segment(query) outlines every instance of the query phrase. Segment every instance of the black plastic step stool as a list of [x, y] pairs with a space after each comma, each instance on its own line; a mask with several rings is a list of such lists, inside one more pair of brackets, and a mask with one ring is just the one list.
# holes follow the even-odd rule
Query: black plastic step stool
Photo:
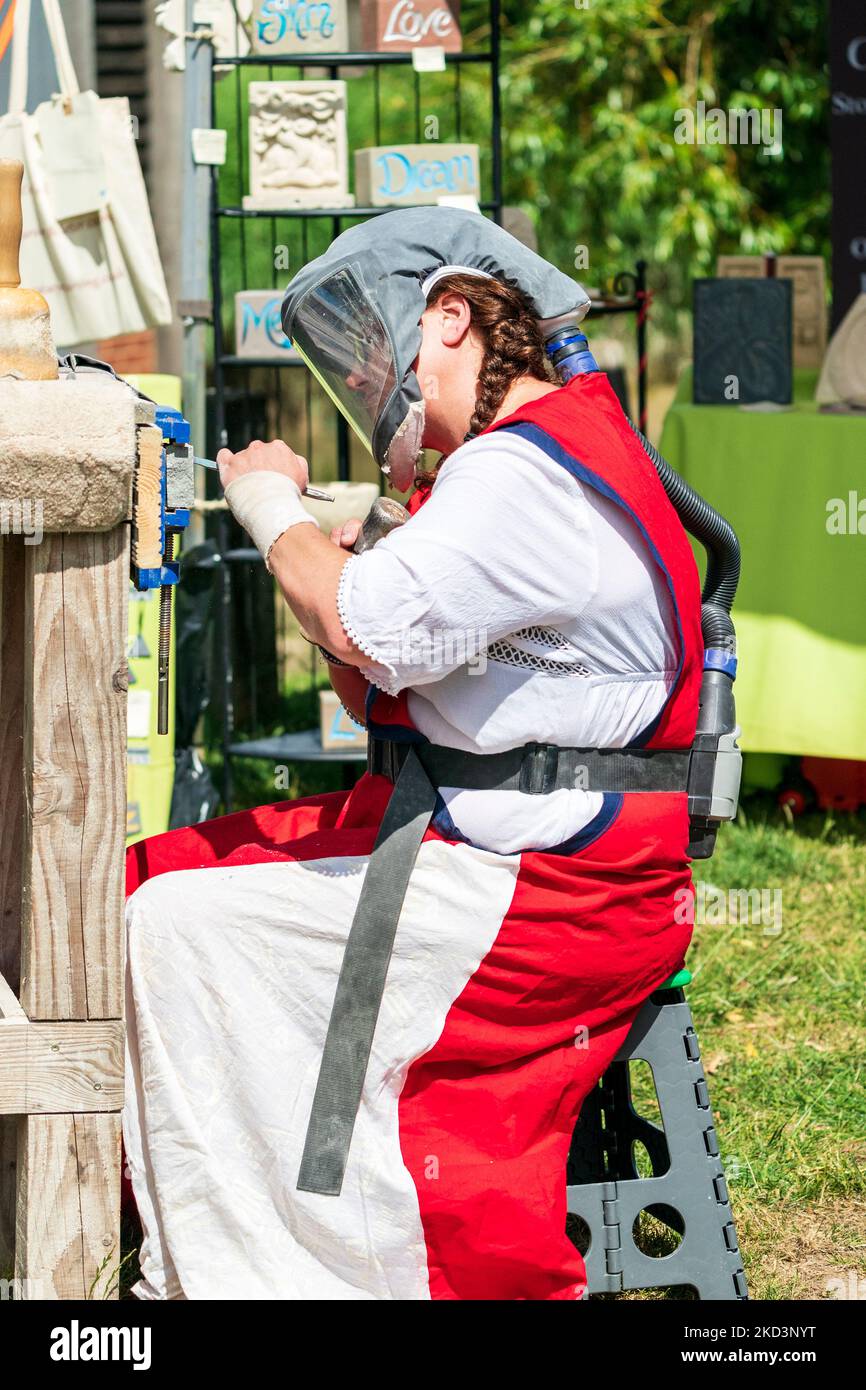
[[[748, 1292], [694, 1024], [681, 985], [691, 979], [689, 971], [680, 971], [645, 1003], [616, 1059], [585, 1101], [574, 1134], [567, 1169], [567, 1211], [585, 1222], [590, 1244], [584, 1256], [590, 1295], [669, 1286], [692, 1286], [702, 1300], [743, 1300]], [[682, 1237], [676, 1249], [658, 1259], [646, 1254], [635, 1244], [632, 1228], [644, 1210]], [[633, 1106], [629, 1063], [643, 1059], [652, 1069], [661, 1116], [661, 1125], [639, 1115]], [[636, 1163], [635, 1144], [645, 1147], [653, 1173], [642, 1178]]]

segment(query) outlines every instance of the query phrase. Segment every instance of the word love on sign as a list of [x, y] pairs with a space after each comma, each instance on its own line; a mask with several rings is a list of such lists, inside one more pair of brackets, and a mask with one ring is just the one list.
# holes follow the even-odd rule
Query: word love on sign
[[347, 52], [349, 48], [347, 0], [256, 0], [253, 16], [253, 46], [256, 52], [280, 55], [292, 53]]
[[241, 358], [275, 361], [301, 361], [299, 355], [283, 331], [281, 318], [282, 294], [274, 290], [260, 291], [245, 291], [235, 294], [235, 323], [236, 355]]
[[479, 146], [466, 144], [429, 144], [377, 147], [357, 151], [355, 157], [356, 196], [361, 204], [372, 207], [435, 204], [443, 197], [456, 195], [480, 198]]
[[409, 51], [423, 47], [439, 47], [451, 52], [462, 51], [462, 37], [459, 24], [459, 0], [361, 0], [362, 43], [365, 51]]

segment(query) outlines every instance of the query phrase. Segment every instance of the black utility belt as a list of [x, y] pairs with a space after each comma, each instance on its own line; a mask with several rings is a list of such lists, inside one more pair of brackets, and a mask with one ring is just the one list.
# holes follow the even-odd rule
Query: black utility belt
[[691, 751], [639, 749], [586, 749], [534, 743], [495, 754], [470, 753], [437, 745], [391, 741], [370, 737], [367, 769], [395, 781], [411, 747], [433, 785], [473, 790], [511, 790], [541, 796], [563, 788], [597, 793], [652, 792], [685, 792], [688, 788]]

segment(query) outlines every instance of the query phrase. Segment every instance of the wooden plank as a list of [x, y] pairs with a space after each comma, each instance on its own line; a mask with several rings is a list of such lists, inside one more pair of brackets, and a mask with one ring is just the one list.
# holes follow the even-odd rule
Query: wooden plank
[[24, 1299], [103, 1299], [115, 1286], [120, 1259], [120, 1115], [33, 1116], [20, 1122], [15, 1276]]
[[13, 1117], [0, 1116], [0, 1279], [11, 1279], [14, 1268], [14, 1243], [16, 1196], [16, 1160], [19, 1124], [23, 1122]]
[[24, 1020], [0, 1020], [0, 1115], [15, 1115], [76, 1112], [95, 1113], [119, 1110], [123, 1103], [124, 1034], [122, 1021], [79, 1023], [71, 1022], [34, 1024]]
[[38, 1020], [119, 1018], [122, 1013], [122, 948], [126, 811], [126, 694], [127, 686], [128, 528], [123, 524], [108, 532], [52, 536], [27, 551], [25, 595], [24, 783], [32, 818], [31, 834], [24, 851], [21, 1002], [29, 1018]]
[[[0, 973], [7, 991], [14, 994], [18, 987], [20, 967], [24, 804], [23, 763], [23, 713], [24, 585], [25, 549], [23, 536], [0, 537], [0, 708], [4, 714], [0, 724], [0, 805], [3, 809], [0, 839]], [[18, 1120], [0, 1115], [0, 1278], [11, 1277], [14, 1261], [15, 1171], [18, 1136]], [[14, 1012], [5, 992], [0, 1011]]]
[[4, 977], [0, 974], [0, 1023], [7, 1020], [20, 1021], [26, 1021], [26, 1016], [14, 992]]
[[161, 527], [162, 457], [163, 440], [162, 430], [154, 426], [141, 426], [137, 432], [138, 460], [134, 479], [131, 539], [132, 560], [136, 567], [143, 569], [161, 569], [163, 554]]

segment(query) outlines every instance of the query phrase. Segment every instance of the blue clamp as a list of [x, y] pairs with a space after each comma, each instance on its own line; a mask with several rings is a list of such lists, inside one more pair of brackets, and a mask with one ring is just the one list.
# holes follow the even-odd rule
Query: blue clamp
[[132, 580], [139, 592], [177, 585], [180, 577], [180, 561], [168, 556], [168, 540], [173, 534], [186, 530], [190, 523], [194, 465], [190, 424], [175, 408], [158, 406], [155, 413], [155, 424], [162, 431], [163, 442], [161, 466], [160, 527], [160, 547], [164, 560], [160, 567], [141, 569], [133, 567]]
[[704, 651], [704, 670], [718, 670], [728, 675], [732, 681], [736, 679], [738, 664], [736, 655], [719, 648], [711, 648]]
[[588, 340], [575, 324], [561, 330], [545, 342], [545, 351], [564, 385], [575, 376], [599, 372], [598, 365], [589, 347]]

